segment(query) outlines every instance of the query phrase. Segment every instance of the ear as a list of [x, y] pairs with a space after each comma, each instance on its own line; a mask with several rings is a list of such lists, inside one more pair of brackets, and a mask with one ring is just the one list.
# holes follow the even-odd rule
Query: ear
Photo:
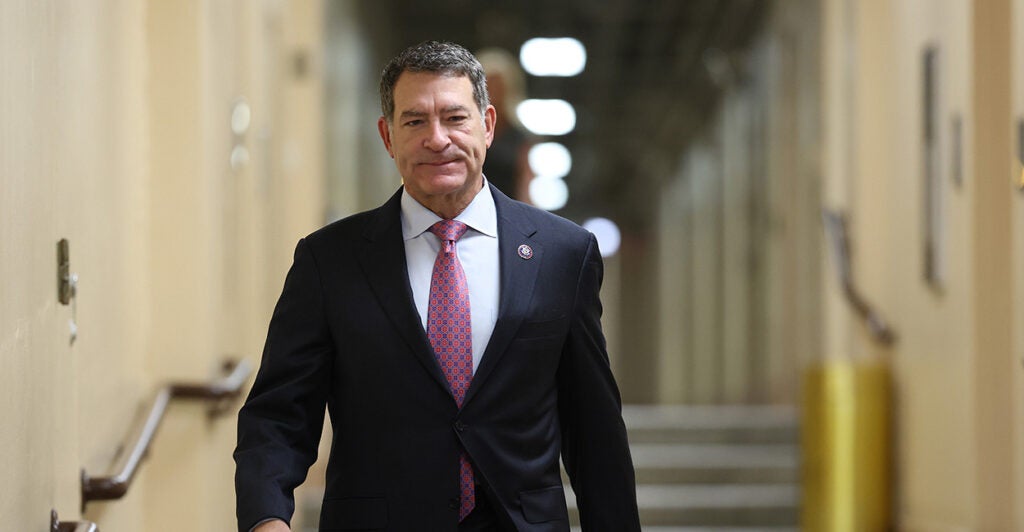
[[389, 124], [383, 115], [378, 120], [378, 130], [385, 147], [391, 157], [394, 158], [394, 154], [390, 137], [390, 131]]
[[489, 148], [493, 141], [496, 122], [496, 111], [494, 105], [488, 105], [488, 106], [483, 115], [485, 131], [486, 146]]

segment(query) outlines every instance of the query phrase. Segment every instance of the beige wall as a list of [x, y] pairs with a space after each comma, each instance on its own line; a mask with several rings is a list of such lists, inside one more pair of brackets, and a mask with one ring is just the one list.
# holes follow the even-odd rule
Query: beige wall
[[[717, 116], [702, 138], [682, 154], [678, 177], [664, 189], [659, 210], [659, 400], [666, 402], [737, 402], [747, 373], [748, 401], [792, 402], [798, 397], [797, 378], [810, 361], [833, 358], [884, 362], [892, 371], [894, 432], [892, 444], [895, 524], [903, 530], [1023, 530], [1024, 472], [1024, 329], [1020, 328], [1024, 296], [1024, 193], [1016, 188], [1024, 163], [1019, 160], [1017, 122], [1024, 114], [1024, 69], [1014, 68], [1024, 56], [1024, 3], [1019, 0], [825, 0], [821, 2], [779, 2], [764, 34], [754, 44], [745, 83], [727, 88]], [[842, 292], [821, 224], [821, 207], [847, 215], [854, 286], [896, 331], [896, 343], [888, 347], [875, 340]], [[929, 47], [936, 49], [936, 143], [937, 281], [925, 279], [926, 186], [925, 179], [923, 57]], [[753, 270], [745, 275], [735, 262], [747, 252], [753, 257]], [[958, 119], [962, 128], [958, 146], [953, 126]]]
[[[968, 59], [969, 16], [951, 3], [907, 2], [860, 2], [853, 20], [856, 49], [845, 52], [856, 58], [852, 98], [855, 102], [854, 133], [846, 147], [855, 169], [848, 177], [850, 194], [842, 208], [850, 214], [854, 278], [864, 294], [894, 326], [899, 339], [892, 351], [882, 348], [868, 337], [862, 323], [857, 322], [846, 346], [850, 354], [889, 359], [894, 374], [896, 430], [897, 521], [910, 529], [967, 525], [971, 520], [970, 494], [976, 489], [971, 473], [973, 447], [965, 427], [971, 427], [970, 340], [974, 321], [970, 310], [971, 263], [969, 250], [970, 150], [964, 145], [964, 187], [952, 184], [950, 125], [953, 114], [969, 110]], [[923, 235], [924, 199], [922, 57], [928, 44], [938, 50], [938, 139], [942, 157], [938, 180], [944, 220], [940, 258], [945, 264], [942, 285], [932, 286], [924, 281]]]
[[733, 75], [723, 88], [723, 97], [704, 133], [681, 155], [678, 171], [659, 194], [657, 234], [657, 370], [657, 401], [669, 403], [729, 404], [796, 403], [801, 364], [821, 354], [821, 269], [819, 137], [818, 28], [813, 22], [816, 2], [781, 2], [769, 18], [766, 30], [756, 38], [749, 55], [730, 57]]
[[[107, 474], [134, 421], [147, 410], [157, 386], [169, 380], [205, 381], [216, 376], [219, 362], [226, 354], [258, 359], [266, 323], [296, 239], [321, 223], [326, 207], [323, 197], [320, 2], [166, 0], [62, 2], [17, 0], [0, 4], [0, 102], [4, 118], [0, 123], [0, 232], [0, 354], [6, 365], [0, 379], [1, 455], [8, 457], [0, 503], [5, 530], [45, 530], [53, 508], [66, 520], [79, 517], [79, 470]], [[150, 454], [126, 499], [89, 505], [85, 515], [106, 530], [225, 530], [233, 527], [232, 462], [234, 431], [232, 416], [209, 422], [201, 405], [171, 406]], [[80, 275], [76, 310], [79, 338], [69, 345], [68, 323], [73, 310], [56, 302], [56, 241], [62, 237], [70, 240], [72, 271]], [[244, 98], [252, 108], [252, 125], [244, 135], [233, 134], [229, 123], [233, 103]], [[248, 162], [232, 170], [228, 156], [237, 144], [249, 150]]]
[[[1011, 299], [1014, 276], [1012, 211], [1021, 207], [1011, 188], [1010, 65], [1010, 2], [992, 1], [825, 1], [822, 22], [825, 29], [823, 83], [825, 132], [823, 204], [849, 214], [854, 280], [867, 298], [894, 327], [898, 336], [893, 348], [880, 347], [848, 308], [836, 284], [826, 277], [824, 342], [830, 356], [887, 360], [893, 372], [896, 433], [894, 442], [895, 522], [903, 530], [1020, 530], [1021, 368], [1011, 340], [1021, 307]], [[924, 280], [925, 168], [923, 148], [923, 55], [928, 45], [937, 49], [938, 187], [940, 217], [938, 258], [943, 264], [941, 282], [934, 284]], [[962, 121], [962, 185], [954, 181], [956, 161], [953, 122], [958, 115]]]
[[[692, 373], [688, 357], [692, 326], [694, 306], [680, 303], [690, 300], [688, 290], [690, 286], [688, 269], [683, 266], [690, 263], [688, 254], [691, 231], [689, 220], [689, 210], [683, 207], [688, 203], [688, 182], [683, 179], [676, 179], [669, 183], [662, 192], [657, 209], [658, 221], [658, 275], [657, 282], [660, 289], [658, 300], [657, 352], [658, 356], [657, 388], [659, 403], [687, 403], [689, 395], [689, 384]], [[687, 169], [694, 163], [692, 158], [683, 163]]]
[[[140, 55], [142, 10], [135, 4], [113, 2], [56, 6], [56, 2], [16, 1], [0, 5], [0, 54], [3, 76], [0, 100], [2, 106], [0, 214], [0, 283], [0, 352], [5, 368], [0, 378], [3, 395], [0, 411], [5, 427], [0, 438], [0, 453], [5, 457], [7, 486], [0, 492], [0, 514], [10, 530], [44, 530], [52, 507], [69, 517], [77, 514], [79, 505], [78, 474], [81, 467], [94, 468], [111, 461], [118, 440], [136, 411], [138, 401], [152, 386], [143, 368], [149, 317], [147, 310], [144, 225], [145, 177], [145, 115], [140, 94], [129, 89], [120, 95], [107, 90], [110, 85], [127, 88], [140, 86], [144, 72]], [[70, 240], [71, 270], [80, 274], [76, 313], [80, 336], [70, 345], [67, 325], [73, 310], [58, 303], [56, 289], [56, 243], [61, 237]], [[115, 519], [137, 519], [138, 512], [126, 506]]]
[[[1011, 68], [1011, 115], [1014, 121], [1012, 139], [1015, 156], [1012, 160], [1012, 178], [1016, 185], [1016, 192], [1012, 201], [1012, 245], [1013, 305], [1012, 324], [1024, 323], [1024, 236], [1024, 191], [1024, 68]], [[1024, 340], [1024, 328], [1018, 325], [1011, 328], [1014, 334], [1012, 363], [1017, 367], [1013, 372], [1013, 393], [1012, 401], [1018, 408], [1015, 415], [1013, 448], [1015, 452], [1014, 475], [1014, 488], [1018, 498], [1024, 495]], [[1024, 0], [1014, 0], [1012, 4], [1010, 65], [1024, 65]], [[1017, 504], [1014, 528], [1024, 528], [1024, 504]]]
[[979, 459], [974, 473], [979, 490], [975, 498], [978, 529], [1020, 528], [1014, 517], [1024, 502], [1024, 492], [1015, 490], [1014, 473], [1023, 442], [1016, 439], [1014, 429], [1024, 412], [1024, 406], [1014, 401], [1018, 395], [1014, 389], [1015, 374], [1021, 371], [1020, 356], [1013, 351], [1013, 329], [1021, 323], [1014, 320], [1012, 259], [1014, 236], [1019, 240], [1024, 233], [1014, 235], [1012, 220], [1014, 200], [1018, 200], [1013, 184], [1014, 170], [1013, 128], [1011, 91], [1011, 29], [1012, 13], [1010, 0], [974, 2], [972, 35], [973, 91], [972, 112], [975, 121], [972, 164], [976, 181], [973, 210], [974, 312], [977, 320], [973, 346], [975, 377], [975, 443]]

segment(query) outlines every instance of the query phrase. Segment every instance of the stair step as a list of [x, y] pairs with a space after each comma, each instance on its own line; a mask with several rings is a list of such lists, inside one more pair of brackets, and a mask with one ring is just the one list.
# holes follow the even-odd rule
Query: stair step
[[[643, 527], [643, 532], [797, 532], [799, 529], [795, 527], [765, 527], [761, 526], [751, 527], [728, 527], [689, 526], [647, 526]], [[570, 528], [572, 532], [582, 532], [582, 528], [575, 526]]]
[[[733, 483], [747, 484], [766, 483], [795, 483], [799, 481], [798, 452], [796, 446], [779, 444], [759, 445], [693, 444], [635, 444], [630, 447], [638, 484], [710, 484]], [[563, 472], [563, 482], [569, 484], [568, 476]]]
[[[641, 519], [646, 527], [663, 525], [686, 526], [736, 527], [751, 526], [794, 526], [798, 521], [799, 489], [793, 484], [733, 484], [726, 485], [637, 485], [637, 496]], [[570, 523], [579, 524], [576, 500], [570, 488], [566, 492], [570, 513]]]
[[622, 408], [631, 443], [796, 443], [799, 437], [797, 412], [794, 408], [783, 406], [697, 406], [663, 405], [651, 406], [627, 405]]
[[722, 483], [776, 483], [797, 482], [799, 477], [797, 450], [794, 445], [776, 444], [739, 445], [727, 444], [635, 444], [630, 447], [639, 484], [692, 483], [703, 484]]

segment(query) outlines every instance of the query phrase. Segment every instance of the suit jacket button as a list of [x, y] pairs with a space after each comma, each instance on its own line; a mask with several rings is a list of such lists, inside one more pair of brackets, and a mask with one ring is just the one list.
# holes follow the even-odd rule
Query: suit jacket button
[[459, 420], [454, 423], [454, 427], [456, 431], [461, 432], [462, 432], [468, 427], [460, 420]]

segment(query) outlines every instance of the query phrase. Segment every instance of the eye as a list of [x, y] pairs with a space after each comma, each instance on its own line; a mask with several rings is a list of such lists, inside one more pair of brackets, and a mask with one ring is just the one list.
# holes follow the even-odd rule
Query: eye
[[454, 115], [447, 119], [451, 122], [459, 123], [464, 121], [468, 119], [468, 117], [464, 115]]
[[423, 123], [423, 119], [412, 119], [403, 123], [403, 126], [412, 127], [418, 126], [419, 125]]

